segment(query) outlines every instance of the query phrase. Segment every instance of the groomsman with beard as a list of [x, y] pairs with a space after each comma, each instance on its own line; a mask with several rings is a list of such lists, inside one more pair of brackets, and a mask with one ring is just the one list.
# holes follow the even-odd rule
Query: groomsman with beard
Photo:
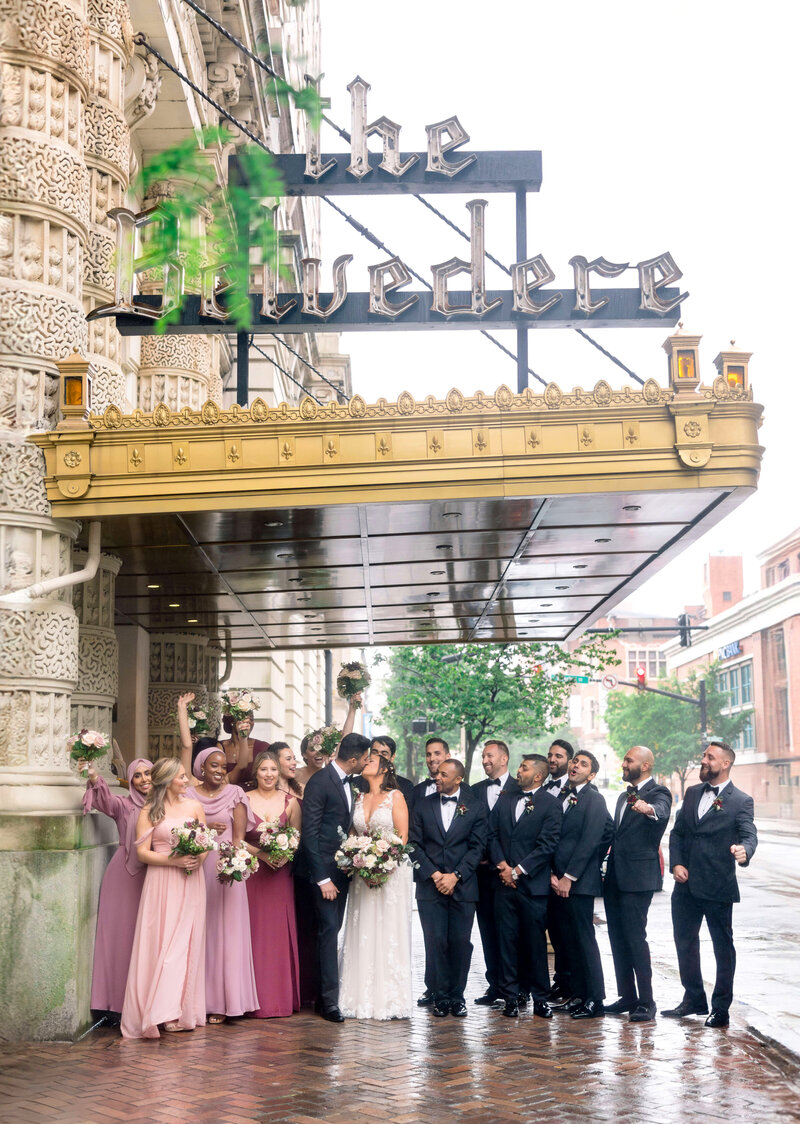
[[416, 866], [414, 873], [419, 916], [425, 941], [426, 981], [434, 996], [433, 1014], [438, 1017], [453, 1016], [462, 1018], [467, 1016], [464, 994], [473, 948], [470, 939], [478, 893], [476, 870], [485, 850], [488, 825], [485, 809], [464, 782], [464, 768], [460, 761], [448, 759], [439, 768], [436, 780], [438, 793], [415, 800], [409, 839], [413, 849], [411, 857]]
[[[571, 987], [569, 965], [567, 953], [566, 940], [559, 928], [559, 912], [555, 894], [551, 892], [548, 900], [547, 915], [547, 928], [554, 954], [554, 972], [553, 985], [549, 993], [550, 1002], [566, 1001], [574, 995]], [[561, 807], [566, 794], [565, 789], [569, 781], [568, 771], [569, 765], [574, 755], [574, 746], [564, 739], [555, 739], [548, 750], [549, 777], [543, 786], [545, 791], [558, 800]]]
[[735, 787], [730, 780], [730, 771], [735, 760], [735, 752], [726, 742], [714, 741], [706, 748], [700, 766], [700, 783], [688, 788], [670, 837], [670, 867], [675, 880], [671, 903], [674, 936], [684, 996], [677, 1008], [661, 1011], [662, 1016], [673, 1017], [707, 1013], [708, 1009], [700, 962], [699, 931], [704, 917], [712, 940], [716, 964], [716, 979], [711, 1001], [711, 1012], [705, 1023], [708, 1028], [728, 1026], [736, 959], [732, 929], [732, 905], [740, 900], [736, 871], [736, 865], [747, 866], [757, 847], [753, 798]]
[[659, 844], [669, 822], [672, 800], [670, 791], [652, 779], [653, 754], [647, 747], [637, 746], [629, 750], [622, 761], [622, 776], [629, 788], [618, 797], [614, 818], [614, 833], [608, 858], [603, 890], [609, 940], [613, 956], [619, 1000], [605, 1008], [607, 1014], [629, 1013], [630, 1022], [645, 1022], [655, 1018], [656, 1008], [653, 1000], [651, 960], [646, 931], [648, 913], [654, 892], [662, 889], [663, 880], [659, 851]]
[[[445, 740], [437, 737], [430, 737], [426, 743], [426, 762], [429, 774], [429, 779], [421, 781], [413, 787], [409, 804], [409, 823], [411, 824], [415, 804], [421, 800], [438, 792], [436, 781], [439, 768], [449, 755], [449, 746]], [[426, 969], [424, 978], [425, 990], [416, 1002], [419, 1007], [431, 1007], [434, 1002], [434, 995], [432, 981], [431, 969], [426, 960]]]
[[565, 938], [573, 997], [555, 1007], [579, 1020], [603, 1016], [605, 991], [602, 967], [594, 929], [593, 912], [594, 898], [602, 894], [601, 864], [607, 852], [613, 831], [613, 824], [603, 796], [591, 782], [599, 769], [599, 762], [589, 751], [579, 751], [572, 759], [569, 769], [569, 783], [563, 803], [562, 829], [553, 862], [551, 880], [560, 932]]
[[337, 1023], [345, 1021], [338, 1007], [339, 981], [337, 943], [344, 915], [349, 883], [347, 874], [337, 868], [334, 856], [340, 844], [339, 830], [348, 833], [352, 820], [355, 794], [359, 789], [359, 776], [369, 757], [370, 740], [360, 734], [350, 733], [343, 737], [334, 760], [309, 778], [303, 794], [303, 825], [300, 848], [295, 865], [297, 875], [306, 877], [312, 884], [317, 927], [318, 1010], [326, 1020]]
[[549, 772], [547, 759], [539, 755], [525, 755], [517, 771], [517, 787], [506, 786], [496, 803], [490, 818], [488, 849], [492, 865], [499, 873], [501, 884], [495, 898], [500, 964], [499, 987], [505, 1004], [503, 1015], [517, 1018], [519, 1010], [518, 998], [522, 979], [532, 992], [534, 1015], [549, 1019], [553, 1014], [548, 1004], [549, 982], [545, 928], [552, 859], [560, 836], [563, 816], [560, 808], [541, 788]]
[[[476, 911], [486, 969], [485, 973], [488, 987], [485, 993], [474, 1000], [476, 1004], [490, 1006], [501, 997], [500, 982], [500, 957], [497, 924], [495, 917], [495, 899], [500, 882], [495, 864], [490, 863], [488, 853], [482, 860], [477, 871], [479, 897]], [[483, 745], [482, 764], [487, 778], [471, 786], [473, 792], [486, 809], [487, 816], [491, 816], [500, 795], [508, 791], [517, 791], [517, 785], [509, 773], [509, 752], [507, 744], [498, 740], [489, 740]]]

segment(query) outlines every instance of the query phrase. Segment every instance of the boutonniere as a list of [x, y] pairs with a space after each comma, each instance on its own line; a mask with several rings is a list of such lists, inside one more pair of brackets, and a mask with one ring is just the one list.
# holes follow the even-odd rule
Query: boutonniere
[[721, 811], [723, 806], [722, 798], [718, 795], [713, 801], [711, 805], [711, 809], [717, 812]]
[[456, 812], [457, 816], [464, 816], [468, 810], [466, 804], [462, 803], [457, 805]]
[[639, 797], [638, 792], [634, 792], [629, 789], [626, 798], [626, 802], [628, 806], [632, 806], [638, 801]]
[[527, 797], [525, 803], [524, 809], [523, 810], [524, 814], [530, 814], [534, 809], [534, 802], [532, 797]]
[[569, 795], [567, 799], [567, 803], [568, 807], [573, 807], [577, 805], [578, 801], [578, 794], [574, 792]]

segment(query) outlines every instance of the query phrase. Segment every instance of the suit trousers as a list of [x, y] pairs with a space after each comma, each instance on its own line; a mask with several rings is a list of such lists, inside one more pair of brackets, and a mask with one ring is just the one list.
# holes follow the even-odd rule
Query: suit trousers
[[623, 891], [618, 887], [614, 873], [609, 873], [604, 886], [604, 900], [608, 931], [615, 971], [618, 995], [627, 1002], [633, 1004], [637, 1002], [648, 1004], [653, 1002], [651, 958], [646, 935], [647, 918], [654, 891]]
[[312, 883], [316, 924], [316, 957], [318, 985], [315, 989], [321, 1009], [324, 1013], [338, 1006], [339, 996], [338, 937], [344, 918], [349, 883], [345, 881], [343, 886], [338, 886], [339, 892], [335, 900], [331, 901], [324, 898], [319, 887]]
[[572, 997], [577, 994], [573, 987], [570, 965], [567, 950], [567, 938], [564, 932], [564, 912], [559, 903], [563, 901], [551, 889], [547, 901], [547, 917], [546, 924], [554, 954], [554, 967], [553, 984], [558, 987], [563, 995]]
[[530, 992], [534, 1000], [546, 1001], [550, 987], [546, 937], [547, 896], [529, 896], [518, 888], [510, 888], [501, 884], [496, 893], [495, 905], [500, 961], [499, 989], [503, 999], [512, 1001], [523, 989]]
[[706, 996], [701, 971], [699, 932], [704, 918], [712, 941], [716, 964], [716, 979], [711, 1001], [711, 1008], [728, 1011], [732, 1001], [736, 958], [732, 928], [732, 902], [720, 902], [694, 896], [686, 884], [676, 883], [673, 890], [671, 905], [674, 937], [678, 959], [681, 982], [684, 988], [684, 1000], [699, 1007], [705, 1006]]
[[566, 941], [566, 950], [569, 962], [572, 994], [585, 1000], [603, 1001], [605, 994], [603, 971], [595, 933], [594, 918], [594, 895], [571, 894], [566, 898], [557, 898], [558, 905], [559, 927]]
[[470, 937], [474, 919], [476, 906], [475, 902], [460, 901], [449, 895], [437, 894], [437, 898], [432, 900], [418, 900], [418, 912], [423, 931], [426, 961], [426, 982], [438, 1001], [453, 1003], [463, 1000], [473, 949]]
[[500, 879], [495, 867], [488, 863], [479, 865], [477, 872], [479, 891], [479, 897], [476, 908], [476, 912], [486, 970], [485, 974], [489, 989], [493, 991], [499, 991], [500, 963], [499, 943], [495, 913], [495, 904], [500, 885]]

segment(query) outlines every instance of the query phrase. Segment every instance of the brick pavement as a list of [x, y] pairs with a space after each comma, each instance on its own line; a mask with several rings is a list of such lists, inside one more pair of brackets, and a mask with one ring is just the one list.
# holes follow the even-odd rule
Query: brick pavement
[[[306, 1012], [287, 1020], [242, 1021], [145, 1042], [122, 1041], [117, 1031], [102, 1027], [77, 1044], [43, 1044], [0, 1048], [0, 1118], [4, 1124], [116, 1124], [224, 1124], [329, 1122], [333, 1124], [427, 1124], [456, 1116], [464, 1121], [520, 1122], [616, 1121], [645, 1124], [725, 1121], [729, 1124], [776, 1124], [800, 1120], [800, 1093], [796, 1076], [777, 1054], [760, 1044], [736, 1018], [727, 1031], [705, 1030], [699, 1018], [633, 1026], [619, 1017], [578, 1024], [558, 1014], [549, 1023], [527, 1014], [515, 1022], [471, 1004], [467, 1020], [436, 1020], [427, 1011], [416, 1011], [410, 1022], [349, 1022], [338, 1028]], [[484, 989], [477, 964], [470, 979], [470, 997]], [[676, 990], [671, 982], [659, 989], [664, 996]], [[415, 956], [416, 972], [421, 972], [421, 956]]]

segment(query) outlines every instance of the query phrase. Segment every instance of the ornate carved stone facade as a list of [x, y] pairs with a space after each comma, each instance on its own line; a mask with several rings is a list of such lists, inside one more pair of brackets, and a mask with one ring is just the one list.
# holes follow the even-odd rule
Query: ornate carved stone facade
[[[73, 604], [80, 624], [79, 633], [77, 685], [73, 693], [71, 710], [73, 731], [88, 726], [111, 736], [113, 710], [118, 690], [119, 649], [114, 629], [114, 583], [121, 564], [118, 558], [103, 554], [96, 576], [89, 582], [73, 587]], [[98, 760], [98, 769], [107, 779], [111, 779], [111, 754]], [[73, 569], [81, 569], [86, 561], [86, 554], [80, 550], [73, 553]]]
[[212, 715], [219, 713], [219, 700], [217, 695], [219, 651], [209, 648], [207, 637], [187, 634], [153, 634], [150, 638], [150, 678], [148, 698], [149, 753], [151, 760], [178, 755], [180, 745], [177, 732], [176, 707], [178, 695], [192, 690], [196, 696], [196, 705], [205, 706]]

